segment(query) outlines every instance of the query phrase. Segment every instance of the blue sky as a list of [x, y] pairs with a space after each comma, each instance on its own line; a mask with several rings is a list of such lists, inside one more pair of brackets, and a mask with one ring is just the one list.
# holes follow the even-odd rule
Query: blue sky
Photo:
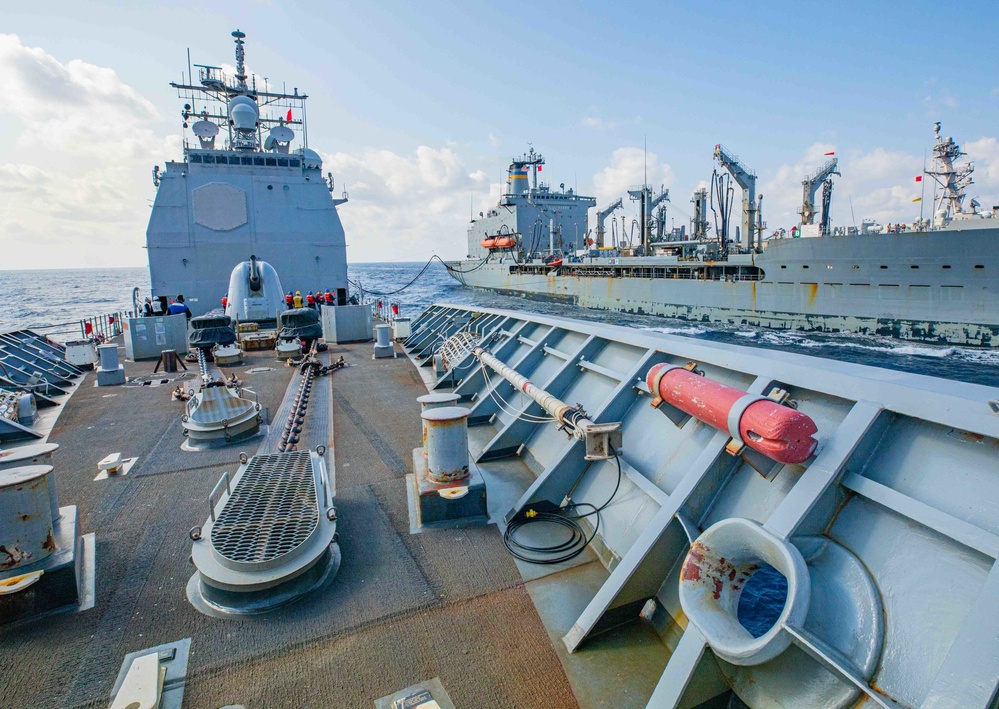
[[247, 64], [254, 73], [309, 93], [310, 143], [352, 198], [342, 209], [352, 261], [424, 259], [434, 251], [445, 256], [463, 255], [470, 197], [475, 213], [495, 203], [508, 160], [532, 144], [548, 159], [544, 175], [607, 202], [641, 179], [647, 140], [650, 182], [670, 187], [674, 223], [686, 223], [691, 191], [711, 176], [714, 143], [722, 142], [759, 174], [765, 217], [772, 228], [794, 223], [802, 175], [821, 164], [823, 151], [835, 150], [843, 173], [834, 196], [833, 221], [850, 222], [850, 200], [857, 216], [904, 222], [919, 215], [910, 201], [936, 119], [964, 146], [978, 167], [970, 193], [987, 205], [999, 203], [999, 54], [994, 47], [994, 3], [967, 2], [949, 16], [941, 3], [567, 3], [334, 2], [306, 8], [249, 0], [241, 3], [130, 3], [48, 2], [5, 6], [0, 45], [0, 74], [12, 88], [0, 109], [0, 243], [6, 268], [25, 268], [45, 258], [55, 265], [141, 265], [153, 166], [180, 155], [180, 103], [166, 82], [179, 79], [189, 46], [195, 63], [233, 63], [231, 29], [247, 32]]

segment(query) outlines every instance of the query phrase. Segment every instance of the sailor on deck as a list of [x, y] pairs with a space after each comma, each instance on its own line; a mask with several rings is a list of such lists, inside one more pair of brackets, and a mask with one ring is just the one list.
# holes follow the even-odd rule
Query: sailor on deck
[[186, 314], [187, 319], [192, 318], [192, 313], [184, 301], [184, 295], [178, 295], [176, 302], [171, 303], [168, 308], [168, 312], [170, 315], [181, 314], [181, 313]]
[[289, 293], [285, 296], [285, 300], [286, 304], [289, 309], [293, 307], [294, 301], [294, 295], [293, 291], [289, 291]]
[[309, 291], [306, 297], [306, 301], [307, 307], [312, 308], [310, 309], [315, 309], [316, 305], [316, 299], [312, 291]]
[[300, 291], [296, 291], [293, 300], [293, 304], [295, 308], [299, 308], [303, 307], [303, 300]]

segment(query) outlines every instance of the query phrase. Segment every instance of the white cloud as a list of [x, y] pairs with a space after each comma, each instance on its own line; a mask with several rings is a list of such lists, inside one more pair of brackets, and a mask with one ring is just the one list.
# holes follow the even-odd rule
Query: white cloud
[[640, 124], [642, 120], [640, 116], [625, 120], [611, 119], [604, 118], [593, 114], [589, 114], [580, 119], [580, 125], [584, 127], [599, 130], [613, 130], [623, 126], [634, 125]]
[[642, 184], [647, 174], [649, 184], [657, 188], [661, 185], [668, 188], [674, 183], [674, 174], [669, 164], [659, 162], [658, 154], [650, 152], [646, 154], [641, 148], [623, 147], [614, 151], [611, 157], [611, 164], [593, 176], [593, 182], [595, 195], [601, 208], [605, 203], [624, 196], [629, 188]]
[[8, 155], [0, 156], [0, 253], [4, 254], [3, 268], [128, 265], [145, 261], [142, 245], [148, 212], [142, 208], [153, 192], [149, 170], [157, 161], [180, 154], [179, 137], [164, 138], [158, 130], [159, 117], [154, 105], [121, 80], [113, 70], [75, 59], [63, 63], [40, 48], [25, 46], [16, 35], [0, 35], [0, 73], [5, 79], [5, 100], [0, 106], [0, 113], [13, 117], [18, 130]]
[[469, 173], [462, 158], [451, 148], [420, 146], [410, 155], [401, 155], [391, 151], [370, 149], [354, 153], [333, 153], [324, 156], [324, 165], [332, 170], [337, 181], [348, 188], [350, 201], [339, 209], [347, 236], [349, 262], [413, 260], [423, 260], [435, 252], [444, 257], [463, 256], [470, 209], [476, 214], [496, 205], [502, 184], [488, 183], [486, 172], [480, 169]]

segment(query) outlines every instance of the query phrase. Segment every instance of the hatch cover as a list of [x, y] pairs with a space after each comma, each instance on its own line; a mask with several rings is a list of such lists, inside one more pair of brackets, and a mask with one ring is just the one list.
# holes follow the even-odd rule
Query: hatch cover
[[239, 563], [260, 563], [279, 557], [293, 550], [306, 541], [318, 524], [318, 511], [315, 485], [309, 451], [256, 456], [250, 460], [242, 477], [211, 529], [211, 542], [214, 550], [225, 559]]

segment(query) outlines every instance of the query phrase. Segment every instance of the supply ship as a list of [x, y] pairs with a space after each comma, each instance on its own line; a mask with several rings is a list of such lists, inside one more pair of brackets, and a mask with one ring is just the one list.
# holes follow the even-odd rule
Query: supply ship
[[[262, 232], [248, 229], [232, 264], [199, 282], [161, 281], [210, 301], [223, 283], [228, 302], [203, 315], [150, 315], [140, 310], [88, 321], [95, 340], [59, 342], [24, 328], [0, 336], [0, 706], [36, 708], [325, 707], [452, 709], [456, 707], [995, 707], [999, 693], [999, 513], [999, 388], [513, 310], [434, 304], [413, 318], [329, 299], [318, 309], [283, 306], [281, 282], [337, 283], [346, 266], [341, 250], [301, 250], [302, 261], [279, 262]], [[242, 148], [234, 140], [222, 149], [189, 150], [176, 165], [178, 204], [154, 210], [155, 234], [192, 224], [198, 200], [182, 201], [185, 164], [200, 155], [205, 184], [289, 188], [288, 210], [257, 204], [256, 225], [286, 217], [278, 242], [316, 225], [293, 196], [314, 186], [306, 154]], [[201, 238], [183, 247], [192, 268], [216, 248]], [[241, 109], [254, 97], [225, 89], [234, 128]], [[329, 184], [316, 200], [332, 225]]]
[[[694, 192], [691, 228], [666, 229], [669, 192], [642, 185], [627, 194], [639, 203], [638, 233], [628, 239], [623, 221], [619, 238], [606, 245], [605, 220], [624, 204], [622, 198], [596, 213], [595, 230], [587, 226], [587, 213], [596, 200], [536, 181], [544, 159], [534, 151], [510, 163], [506, 191], [498, 206], [471, 222], [468, 231], [468, 257], [448, 264], [450, 274], [464, 285], [601, 309], [664, 316], [698, 322], [756, 326], [795, 331], [874, 334], [918, 342], [999, 347], [999, 260], [994, 249], [999, 232], [999, 209], [983, 211], [976, 199], [965, 204], [974, 164], [956, 162], [965, 154], [951, 137], [942, 137], [937, 123], [932, 167], [923, 174], [935, 182], [932, 215], [909, 225], [881, 225], [867, 219], [858, 227], [830, 227], [829, 214], [834, 176], [839, 174], [835, 157], [804, 180], [800, 224], [790, 234], [778, 232], [765, 239], [762, 195], [756, 196], [756, 174], [728, 149], [718, 144], [713, 151], [719, 167], [712, 175], [711, 188]], [[742, 190], [742, 224], [732, 229], [734, 186]]]

